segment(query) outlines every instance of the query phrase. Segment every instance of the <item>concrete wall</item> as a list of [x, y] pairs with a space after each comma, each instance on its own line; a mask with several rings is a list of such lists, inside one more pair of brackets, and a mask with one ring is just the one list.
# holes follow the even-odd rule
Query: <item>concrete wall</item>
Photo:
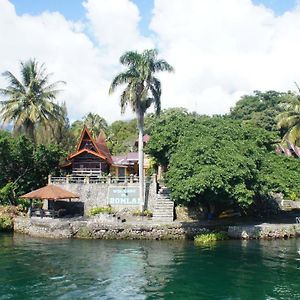
[[[80, 199], [79, 200], [73, 199], [72, 201], [79, 201], [84, 203], [84, 214], [87, 215], [91, 208], [98, 207], [104, 207], [108, 205], [108, 197], [109, 189], [113, 187], [126, 189], [127, 188], [134, 187], [138, 193], [139, 187], [139, 183], [53, 183], [56, 185], [64, 189], [79, 195]], [[152, 181], [146, 184], [145, 195], [145, 209], [153, 210], [156, 201], [157, 193], [157, 184]], [[132, 204], [128, 205], [120, 204], [110, 204], [117, 211], [125, 209], [128, 210], [136, 210], [141, 208], [140, 204]]]

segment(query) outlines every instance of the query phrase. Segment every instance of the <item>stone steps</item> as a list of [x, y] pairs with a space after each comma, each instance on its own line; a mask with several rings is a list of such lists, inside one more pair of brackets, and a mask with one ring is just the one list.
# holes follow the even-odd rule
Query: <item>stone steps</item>
[[166, 199], [162, 200], [163, 199], [158, 199], [154, 207], [153, 214], [153, 219], [157, 221], [172, 222], [174, 219], [174, 202], [171, 201]]
[[174, 202], [170, 201], [170, 194], [169, 189], [165, 187], [161, 187], [158, 192], [157, 196], [157, 200], [154, 206], [153, 215], [153, 220], [157, 221], [168, 222], [172, 222], [174, 219]]

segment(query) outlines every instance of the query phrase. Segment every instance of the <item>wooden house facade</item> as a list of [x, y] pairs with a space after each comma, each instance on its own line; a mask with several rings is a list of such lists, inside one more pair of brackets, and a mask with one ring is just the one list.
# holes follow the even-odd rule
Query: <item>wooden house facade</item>
[[[97, 139], [94, 140], [86, 125], [83, 129], [75, 152], [71, 154], [67, 157], [67, 162], [63, 165], [61, 167], [74, 175], [81, 175], [88, 174], [101, 175], [110, 174], [117, 177], [126, 177], [131, 175], [129, 174], [138, 175], [138, 152], [130, 152], [126, 155], [112, 156], [107, 146], [105, 134], [101, 131]], [[148, 169], [148, 160], [145, 156], [145, 168]]]

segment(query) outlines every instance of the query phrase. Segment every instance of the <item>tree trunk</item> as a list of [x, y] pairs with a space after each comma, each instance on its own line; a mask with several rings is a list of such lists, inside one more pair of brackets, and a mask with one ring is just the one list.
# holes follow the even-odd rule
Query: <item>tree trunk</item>
[[28, 122], [26, 125], [26, 129], [27, 135], [32, 141], [34, 143], [36, 142], [35, 137], [35, 131], [34, 133], [35, 129], [34, 131], [35, 127], [34, 129], [35, 126], [33, 122], [29, 121]]
[[139, 134], [138, 143], [138, 148], [139, 168], [139, 194], [141, 211], [145, 210], [144, 209], [145, 202], [144, 187], [144, 162], [143, 143], [143, 135], [144, 119], [144, 115], [142, 112], [138, 112], [137, 115], [138, 130]]

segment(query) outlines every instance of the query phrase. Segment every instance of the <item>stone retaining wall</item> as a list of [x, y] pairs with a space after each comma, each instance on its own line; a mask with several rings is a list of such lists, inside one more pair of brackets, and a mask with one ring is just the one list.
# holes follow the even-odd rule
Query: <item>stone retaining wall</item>
[[228, 231], [229, 237], [236, 239], [267, 239], [288, 238], [300, 236], [300, 224], [261, 224], [259, 225], [253, 225], [233, 226], [229, 226]]
[[[72, 203], [78, 201], [83, 202], [84, 206], [84, 215], [88, 215], [91, 208], [98, 207], [103, 207], [108, 205], [108, 194], [109, 188], [113, 186], [125, 189], [129, 187], [135, 187], [138, 191], [139, 187], [139, 183], [131, 183], [116, 183], [112, 184], [108, 183], [55, 183], [55, 185], [74, 193], [80, 196], [80, 200], [72, 199]], [[147, 182], [145, 188], [145, 209], [153, 210], [155, 203], [157, 199], [157, 184], [153, 182]], [[116, 211], [124, 209], [129, 210], [137, 210], [141, 208], [140, 205], [116, 205], [111, 205]], [[45, 200], [46, 207], [47, 205]]]
[[50, 219], [19, 217], [15, 219], [14, 228], [15, 232], [27, 234], [32, 236], [50, 238], [78, 238], [101, 239], [126, 239], [169, 240], [193, 238], [196, 235], [202, 232], [206, 232], [209, 230], [201, 226], [192, 224], [188, 225], [183, 225], [180, 223], [173, 222], [170, 224], [153, 224], [149, 221], [148, 224], [133, 224], [106, 222], [104, 223], [96, 218], [92, 218], [88, 221], [84, 221], [65, 219]]

